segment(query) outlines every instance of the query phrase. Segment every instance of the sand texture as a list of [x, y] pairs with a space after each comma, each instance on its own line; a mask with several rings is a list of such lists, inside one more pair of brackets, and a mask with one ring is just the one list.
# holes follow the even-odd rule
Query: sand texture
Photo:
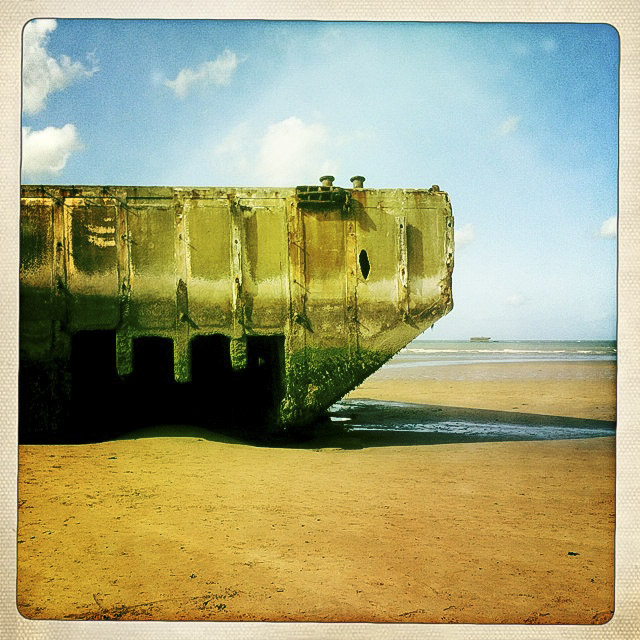
[[591, 361], [577, 362], [482, 363], [458, 366], [436, 366], [383, 368], [371, 376], [348, 397], [420, 403], [453, 407], [460, 407], [603, 420], [616, 420], [616, 363]]
[[[613, 610], [615, 438], [607, 437], [573, 440], [444, 444], [413, 444], [369, 434], [327, 436], [303, 446], [258, 447], [199, 429], [133, 433], [129, 439], [82, 445], [21, 445], [19, 453], [18, 601], [20, 613], [31, 618], [102, 619], [552, 623], [589, 624], [607, 622]], [[408, 401], [399, 391], [402, 385], [414, 401], [456, 407], [475, 403], [461, 394], [457, 380], [407, 382], [382, 371], [354, 394]], [[563, 367], [547, 366], [538, 379], [554, 381], [545, 400], [539, 397], [539, 387], [520, 380], [520, 399], [531, 410], [551, 410], [555, 388], [561, 406], [583, 382], [576, 366], [571, 377]], [[594, 406], [582, 399], [564, 413], [593, 418], [612, 415], [611, 378], [601, 371], [600, 388], [588, 386]], [[475, 389], [485, 409], [503, 410], [512, 403], [491, 383], [481, 394], [481, 379]], [[501, 375], [509, 386], [519, 379], [512, 365], [503, 365]]]

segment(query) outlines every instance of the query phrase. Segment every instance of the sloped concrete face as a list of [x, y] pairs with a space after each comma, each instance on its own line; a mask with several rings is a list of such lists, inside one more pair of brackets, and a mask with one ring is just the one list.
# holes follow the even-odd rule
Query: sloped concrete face
[[[226, 347], [207, 363], [240, 385], [268, 381], [269, 391], [261, 395], [259, 413], [268, 432], [301, 429], [452, 308], [453, 220], [448, 195], [435, 187], [429, 190], [341, 189], [326, 181], [324, 185], [283, 189], [247, 188], [94, 187], [26, 186], [22, 188], [21, 237], [21, 300], [20, 341], [24, 430], [54, 430], [65, 421], [65, 402], [73, 411], [73, 398], [66, 380], [73, 376], [72, 353], [77, 336], [99, 332], [112, 336], [114, 385], [135, 379], [136, 344], [152, 338], [165, 339], [172, 352], [172, 384], [192, 388], [194, 347], [215, 336]], [[55, 403], [50, 424], [32, 407]], [[241, 393], [248, 403], [255, 389], [245, 386]]]

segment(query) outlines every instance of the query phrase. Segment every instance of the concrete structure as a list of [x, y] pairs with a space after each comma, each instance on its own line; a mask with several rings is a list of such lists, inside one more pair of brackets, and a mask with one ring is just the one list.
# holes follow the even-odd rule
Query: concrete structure
[[[321, 185], [292, 188], [220, 188], [23, 186], [21, 215], [20, 330], [21, 378], [21, 433], [58, 430], [68, 422], [70, 414], [92, 394], [104, 411], [136, 380], [151, 391], [150, 407], [169, 393], [191, 393], [189, 403], [207, 401], [223, 388], [216, 406], [235, 403], [239, 412], [277, 432], [304, 427], [452, 308], [453, 220], [448, 195], [435, 186], [428, 190], [365, 189], [363, 176], [354, 176], [352, 189], [334, 188], [332, 176], [323, 176]], [[154, 391], [153, 378], [168, 365], [174, 374]]]

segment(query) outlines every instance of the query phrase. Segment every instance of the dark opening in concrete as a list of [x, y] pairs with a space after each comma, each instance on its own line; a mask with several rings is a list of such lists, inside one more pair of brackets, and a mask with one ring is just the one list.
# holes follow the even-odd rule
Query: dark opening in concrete
[[256, 403], [266, 415], [276, 410], [283, 396], [284, 388], [284, 335], [274, 336], [250, 336], [247, 340], [247, 349], [248, 363], [247, 374], [249, 388], [254, 395]]
[[171, 385], [174, 381], [174, 374], [173, 369], [174, 365], [173, 342], [171, 338], [151, 336], [133, 338], [133, 371], [130, 379], [131, 383], [147, 386], [157, 385]]
[[133, 372], [122, 378], [118, 375], [116, 365], [116, 331], [78, 331], [71, 336], [71, 353], [69, 358], [23, 367], [21, 371], [20, 441], [94, 441], [108, 439], [148, 425], [196, 425], [224, 431], [259, 435], [270, 431], [283, 394], [284, 336], [247, 336], [247, 368], [235, 371], [231, 368], [230, 339], [222, 335], [195, 336], [190, 345], [192, 382], [175, 383], [173, 369], [173, 339], [166, 337], [146, 336], [133, 339]]
[[118, 379], [116, 367], [116, 332], [111, 330], [85, 330], [74, 333], [71, 338], [71, 352], [70, 361], [72, 378], [78, 383], [94, 386], [113, 382]]
[[58, 425], [62, 435], [68, 434], [72, 440], [97, 439], [103, 434], [116, 431], [122, 415], [118, 409], [120, 400], [116, 390], [121, 384], [116, 367], [116, 332], [111, 330], [78, 331], [71, 336], [70, 375], [70, 385], [67, 398], [59, 397], [58, 402], [69, 401], [68, 416], [64, 424]]
[[229, 347], [229, 338], [222, 335], [197, 335], [190, 341], [191, 363], [192, 383], [197, 386], [207, 386], [216, 383], [221, 376], [231, 374], [231, 361]]
[[367, 279], [370, 272], [370, 264], [366, 250], [362, 249], [359, 255], [359, 263], [361, 272], [364, 279]]
[[217, 429], [223, 423], [235, 425], [245, 430], [269, 428], [283, 394], [284, 346], [284, 336], [250, 336], [246, 337], [247, 359], [247, 368], [238, 370], [232, 370], [230, 354], [230, 338], [219, 335], [194, 337], [190, 343], [192, 383], [180, 386], [190, 388], [191, 409], [195, 411], [195, 420], [201, 424], [213, 424]]

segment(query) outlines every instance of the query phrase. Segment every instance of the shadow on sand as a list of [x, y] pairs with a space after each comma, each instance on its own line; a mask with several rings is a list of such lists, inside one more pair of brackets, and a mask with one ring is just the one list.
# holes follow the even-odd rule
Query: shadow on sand
[[521, 413], [358, 399], [341, 401], [332, 407], [325, 419], [319, 422], [303, 435], [265, 439], [258, 437], [247, 428], [231, 424], [206, 427], [194, 425], [153, 425], [132, 430], [119, 435], [117, 439], [135, 439], [157, 437], [188, 437], [211, 441], [277, 448], [321, 449], [325, 448], [358, 449], [370, 447], [430, 445], [459, 443], [561, 439], [611, 436], [615, 435], [615, 422]]

